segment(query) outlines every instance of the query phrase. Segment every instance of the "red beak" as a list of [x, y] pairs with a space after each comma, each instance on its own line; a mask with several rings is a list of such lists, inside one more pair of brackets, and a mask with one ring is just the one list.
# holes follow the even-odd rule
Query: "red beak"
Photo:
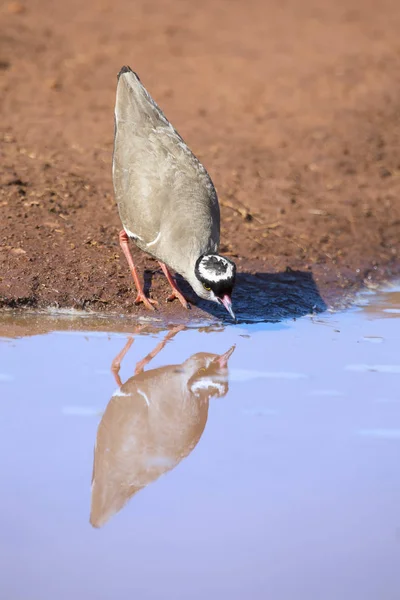
[[232, 306], [232, 302], [230, 296], [226, 295], [224, 295], [223, 298], [219, 298], [219, 300], [224, 306], [231, 316], [234, 321], [236, 321], [236, 317], [233, 311]]
[[234, 344], [228, 351], [221, 355], [216, 358], [213, 362], [218, 363], [219, 368], [223, 368], [227, 367], [228, 361], [230, 357], [234, 351], [236, 346]]

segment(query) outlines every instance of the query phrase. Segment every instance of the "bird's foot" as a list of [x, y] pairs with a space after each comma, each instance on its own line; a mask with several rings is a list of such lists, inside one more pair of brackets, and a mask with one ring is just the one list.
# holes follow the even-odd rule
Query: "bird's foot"
[[140, 292], [139, 291], [136, 298], [134, 303], [137, 305], [138, 304], [143, 303], [147, 309], [154, 311], [155, 309], [155, 305], [159, 305], [157, 301], [150, 298], [146, 297], [144, 293]]
[[189, 303], [195, 304], [191, 298], [187, 298], [177, 289], [173, 289], [172, 293], [168, 296], [166, 300], [167, 302], [171, 302], [176, 299], [178, 299], [184, 308], [189, 309], [190, 307]]

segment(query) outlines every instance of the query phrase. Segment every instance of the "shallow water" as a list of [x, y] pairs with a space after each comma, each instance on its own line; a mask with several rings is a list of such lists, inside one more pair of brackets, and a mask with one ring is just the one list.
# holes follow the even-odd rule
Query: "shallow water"
[[[28, 337], [14, 337], [8, 315], [0, 345], [0, 433], [2, 486], [0, 520], [0, 598], [10, 600], [118, 599], [207, 598], [297, 600], [397, 600], [400, 596], [400, 351], [400, 291], [394, 287], [385, 292], [362, 294], [352, 310], [272, 323], [160, 331], [150, 324], [130, 328], [133, 334], [96, 331], [66, 332], [65, 321], [47, 320], [43, 330], [64, 329], [38, 335], [38, 322], [23, 318]], [[125, 348], [119, 372], [114, 359]], [[15, 334], [20, 336], [23, 329], [17, 318]]]

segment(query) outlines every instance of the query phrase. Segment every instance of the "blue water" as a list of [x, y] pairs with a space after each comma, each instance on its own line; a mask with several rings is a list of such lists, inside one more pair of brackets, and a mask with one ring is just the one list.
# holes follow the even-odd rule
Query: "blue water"
[[[188, 329], [176, 333], [133, 381], [135, 365], [166, 339], [167, 331], [138, 332], [121, 364], [119, 384], [111, 370], [112, 361], [131, 337], [126, 333], [56, 331], [14, 338], [9, 326], [0, 344], [0, 471], [2, 475], [0, 506], [1, 600], [132, 599], [170, 599], [376, 600], [397, 600], [400, 596], [400, 351], [400, 296], [396, 288], [385, 293], [366, 295], [349, 311], [268, 324], [229, 326], [220, 331]], [[206, 363], [235, 346], [226, 370]], [[189, 379], [187, 360], [199, 353], [205, 353], [198, 371]], [[96, 455], [95, 484], [91, 490], [93, 463]]]

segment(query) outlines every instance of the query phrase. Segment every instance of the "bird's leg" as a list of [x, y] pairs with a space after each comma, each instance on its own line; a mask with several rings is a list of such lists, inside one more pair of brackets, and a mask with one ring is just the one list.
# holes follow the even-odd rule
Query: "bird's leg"
[[[163, 272], [167, 279], [172, 289], [172, 294], [167, 297], [167, 301], [173, 301], [175, 298], [179, 300], [183, 306], [188, 309], [189, 307], [188, 301], [183, 294], [177, 285], [168, 268], [163, 262], [159, 262]], [[192, 299], [189, 300], [194, 303]]]
[[119, 240], [121, 248], [125, 256], [127, 261], [133, 278], [137, 289], [137, 296], [135, 300], [135, 304], [143, 303], [149, 310], [154, 310], [154, 305], [159, 303], [157, 301], [146, 297], [142, 286], [140, 282], [136, 268], [133, 262], [133, 260], [129, 246], [129, 239], [125, 231], [121, 230], [119, 234]]
[[137, 363], [135, 371], [135, 375], [137, 375], [144, 370], [145, 366], [163, 349], [168, 341], [173, 338], [176, 334], [182, 330], [187, 328], [183, 325], [179, 325], [170, 330], [163, 340], [157, 345], [155, 349], [150, 352], [144, 359]]
[[129, 337], [125, 346], [114, 359], [112, 362], [111, 369], [118, 387], [122, 387], [122, 381], [121, 381], [119, 373], [121, 362], [129, 350], [134, 340], [134, 337]]

